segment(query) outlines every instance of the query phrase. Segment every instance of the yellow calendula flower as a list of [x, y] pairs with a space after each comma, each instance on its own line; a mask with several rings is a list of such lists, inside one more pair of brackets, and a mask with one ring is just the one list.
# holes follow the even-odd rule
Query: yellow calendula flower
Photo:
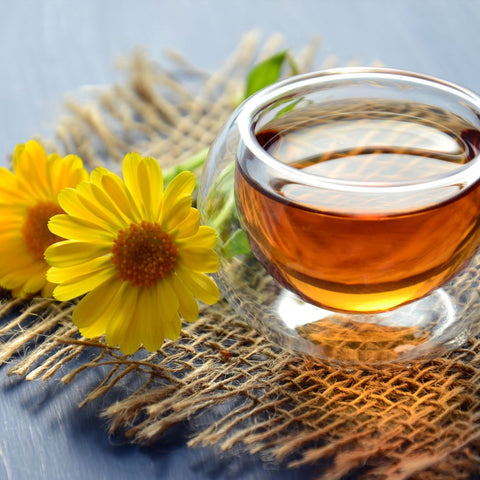
[[219, 269], [218, 255], [213, 250], [217, 241], [216, 231], [200, 224], [199, 212], [192, 205], [191, 195], [195, 185], [194, 175], [190, 172], [181, 172], [164, 189], [162, 171], [156, 160], [131, 153], [123, 161], [123, 181], [116, 175], [103, 168], [97, 168], [91, 173], [90, 180], [82, 183], [75, 189], [66, 189], [59, 196], [59, 202], [66, 214], [53, 217], [48, 225], [52, 233], [66, 239], [49, 247], [44, 255], [51, 266], [46, 277], [57, 285], [53, 296], [62, 302], [86, 294], [74, 309], [72, 319], [83, 336], [90, 338], [105, 335], [106, 344], [118, 347], [124, 354], [133, 354], [142, 344], [148, 351], [155, 351], [161, 346], [165, 338], [174, 339], [180, 335], [181, 317], [188, 322], [198, 319], [198, 304], [196, 298], [207, 304], [212, 304], [219, 300], [219, 291], [214, 281], [206, 275]]
[[44, 253], [47, 247], [61, 238], [50, 232], [47, 225], [51, 216], [64, 212], [57, 202], [58, 192], [67, 187], [74, 187], [80, 182], [88, 178], [88, 173], [84, 169], [81, 159], [72, 155], [63, 158], [55, 154], [47, 156], [43, 148], [38, 142], [31, 140], [16, 147], [13, 157], [13, 172], [5, 168], [0, 168], [0, 252], [1, 256], [0, 267], [0, 286], [10, 290], [14, 296], [21, 297], [40, 292], [44, 296], [51, 296], [54, 285], [46, 280], [46, 272], [49, 267], [44, 258]]

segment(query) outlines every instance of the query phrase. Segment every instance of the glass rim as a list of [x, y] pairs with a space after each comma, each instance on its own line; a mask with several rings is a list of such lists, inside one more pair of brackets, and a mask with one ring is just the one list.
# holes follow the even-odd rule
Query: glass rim
[[350, 181], [308, 173], [290, 166], [271, 155], [260, 145], [254, 133], [254, 126], [259, 114], [276, 102], [286, 97], [292, 99], [298, 93], [305, 89], [313, 90], [315, 86], [351, 78], [370, 80], [393, 79], [401, 79], [442, 91], [468, 102], [477, 112], [480, 118], [480, 96], [457, 84], [432, 76], [399, 69], [370, 67], [342, 67], [311, 72], [294, 76], [276, 83], [257, 92], [247, 99], [240, 105], [236, 121], [240, 137], [244, 145], [254, 157], [281, 175], [282, 179], [286, 179], [303, 185], [325, 189], [355, 193], [400, 193], [415, 192], [455, 185], [461, 185], [459, 193], [480, 179], [480, 154], [455, 170], [423, 179], [393, 182]]

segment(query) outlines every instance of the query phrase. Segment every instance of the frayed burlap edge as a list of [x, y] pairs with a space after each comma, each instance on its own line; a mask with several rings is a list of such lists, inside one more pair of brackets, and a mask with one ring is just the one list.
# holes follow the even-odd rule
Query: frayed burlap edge
[[[9, 363], [8, 373], [30, 380], [48, 380], [59, 375], [64, 383], [72, 382], [87, 370], [102, 369], [102, 381], [84, 396], [82, 406], [123, 385], [115, 401], [101, 413], [109, 421], [111, 433], [124, 434], [131, 442], [144, 444], [156, 441], [172, 426], [188, 419], [194, 430], [189, 446], [213, 446], [222, 452], [242, 450], [295, 469], [309, 464], [317, 478], [338, 479], [354, 474], [359, 478], [421, 479], [469, 478], [480, 464], [478, 455], [480, 402], [480, 342], [476, 337], [451, 355], [427, 362], [384, 369], [362, 367], [343, 369], [284, 352], [246, 325], [226, 302], [202, 308], [199, 321], [185, 327], [179, 340], [167, 343], [155, 355], [142, 352], [127, 358], [98, 340], [81, 339], [70, 318], [74, 305], [36, 298], [29, 301], [12, 300], [6, 293], [0, 305], [1, 329], [0, 362]], [[175, 67], [171, 70], [149, 61], [144, 52], [137, 52], [121, 64], [127, 73], [127, 81], [107, 88], [84, 92], [67, 100], [64, 118], [59, 119], [55, 140], [49, 144], [53, 148], [80, 155], [89, 166], [106, 165], [114, 169], [129, 150], [157, 157], [164, 166], [174, 165], [210, 145], [241, 94], [246, 73], [256, 61], [284, 47], [281, 36], [273, 36], [263, 43], [256, 32], [245, 36], [234, 53], [216, 73], [210, 75], [189, 65], [177, 52], [168, 54]], [[302, 70], [310, 69], [317, 48], [313, 44], [294, 54]], [[325, 59], [321, 66], [333, 66], [334, 58]]]

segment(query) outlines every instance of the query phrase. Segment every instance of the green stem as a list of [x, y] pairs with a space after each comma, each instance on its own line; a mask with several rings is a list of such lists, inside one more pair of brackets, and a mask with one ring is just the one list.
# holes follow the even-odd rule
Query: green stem
[[216, 230], [220, 234], [224, 225], [231, 219], [235, 207], [235, 203], [233, 191], [229, 193], [227, 198], [221, 210], [215, 218], [214, 220], [210, 222], [210, 226]]
[[210, 148], [207, 147], [191, 157], [184, 161], [168, 169], [164, 173], [164, 183], [168, 184], [175, 176], [184, 171], [192, 171], [197, 169], [201, 167], [205, 162]]

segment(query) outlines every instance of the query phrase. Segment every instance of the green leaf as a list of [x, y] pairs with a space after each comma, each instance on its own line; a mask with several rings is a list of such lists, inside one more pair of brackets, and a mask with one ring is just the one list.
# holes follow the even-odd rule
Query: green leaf
[[287, 113], [293, 110], [296, 106], [298, 104], [303, 100], [303, 97], [300, 98], [293, 101], [286, 101], [286, 106], [284, 107], [276, 113], [275, 118], [278, 118]]
[[222, 248], [221, 251], [224, 257], [228, 259], [239, 255], [246, 254], [250, 253], [251, 249], [249, 243], [246, 233], [242, 230], [238, 228], [232, 235], [225, 243]]
[[296, 62], [292, 56], [288, 54], [288, 52], [287, 51], [286, 59], [290, 67], [291, 71], [291, 75], [296, 75], [300, 74], [300, 70]]
[[246, 84], [245, 98], [246, 98], [265, 87], [275, 83], [280, 77], [282, 68], [287, 58], [287, 50], [286, 50], [268, 58], [251, 69], [247, 77]]

